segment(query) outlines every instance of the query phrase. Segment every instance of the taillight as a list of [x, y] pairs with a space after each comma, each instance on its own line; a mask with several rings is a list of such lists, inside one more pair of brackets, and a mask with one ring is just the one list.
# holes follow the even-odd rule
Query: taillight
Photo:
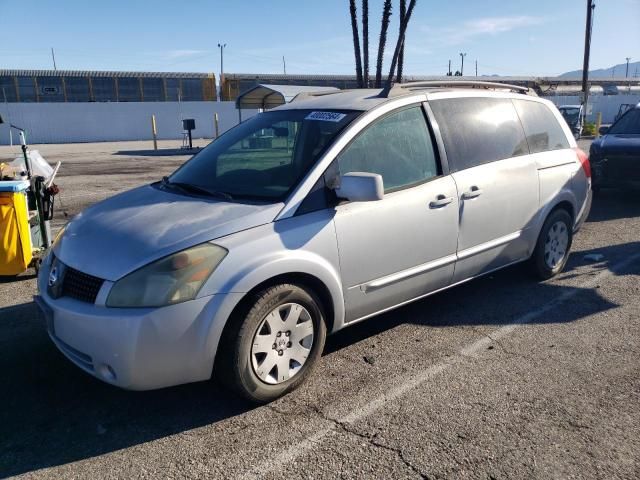
[[591, 168], [588, 156], [583, 150], [577, 147], [573, 149], [575, 151], [579, 161], [581, 164], [587, 178], [591, 178]]

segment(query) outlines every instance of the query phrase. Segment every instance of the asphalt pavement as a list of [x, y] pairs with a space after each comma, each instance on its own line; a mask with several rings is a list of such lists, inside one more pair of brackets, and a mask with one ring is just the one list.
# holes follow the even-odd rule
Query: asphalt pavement
[[[574, 240], [573, 252], [564, 273], [547, 282], [537, 282], [521, 264], [358, 324], [330, 337], [318, 368], [303, 387], [270, 405], [255, 407], [228, 394], [212, 381], [149, 392], [127, 392], [95, 380], [65, 359], [48, 339], [42, 319], [31, 301], [35, 286], [31, 272], [0, 284], [0, 477], [16, 475], [38, 478], [266, 478], [270, 479], [395, 478], [640, 478], [640, 194], [605, 191], [595, 197], [591, 215]], [[49, 160], [65, 159], [58, 182], [62, 189], [62, 205], [70, 216], [93, 202], [169, 173], [189, 156], [148, 154], [148, 145], [93, 144], [81, 146], [40, 146], [41, 153]], [[603, 255], [598, 261], [584, 259], [590, 253]], [[56, 228], [67, 219], [59, 212]], [[8, 153], [0, 147], [0, 159]]]

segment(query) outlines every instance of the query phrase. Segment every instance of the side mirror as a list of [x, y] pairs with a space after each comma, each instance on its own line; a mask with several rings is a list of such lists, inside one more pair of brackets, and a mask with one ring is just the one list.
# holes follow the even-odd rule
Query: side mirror
[[378, 174], [363, 172], [351, 172], [340, 177], [340, 186], [335, 189], [336, 195], [340, 198], [346, 199], [350, 201], [369, 201], [382, 200], [384, 196], [384, 189], [382, 176]]
[[605, 135], [607, 134], [610, 127], [608, 126], [601, 126], [599, 129], [599, 135]]

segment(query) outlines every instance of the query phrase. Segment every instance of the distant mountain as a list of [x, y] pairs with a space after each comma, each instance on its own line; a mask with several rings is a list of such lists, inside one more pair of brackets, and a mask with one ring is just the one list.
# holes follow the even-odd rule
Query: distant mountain
[[[613, 75], [616, 78], [624, 78], [626, 70], [626, 61], [625, 63], [619, 64], [609, 68], [603, 69], [589, 70], [589, 78], [612, 78]], [[635, 76], [640, 79], [640, 61], [631, 63], [629, 63], [629, 72], [628, 76], [632, 78]], [[573, 79], [582, 77], [582, 70], [575, 70], [558, 75], [561, 78], [568, 78]]]

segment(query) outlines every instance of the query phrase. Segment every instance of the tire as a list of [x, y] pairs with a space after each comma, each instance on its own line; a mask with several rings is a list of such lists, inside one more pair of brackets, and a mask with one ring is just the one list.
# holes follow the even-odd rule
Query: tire
[[306, 380], [322, 354], [326, 337], [326, 326], [322, 305], [313, 292], [301, 286], [290, 284], [281, 284], [266, 288], [251, 297], [242, 309], [231, 319], [220, 342], [221, 348], [218, 353], [216, 370], [222, 383], [236, 393], [256, 403], [267, 403], [295, 389]]
[[565, 209], [558, 209], [550, 213], [541, 230], [535, 249], [531, 258], [531, 264], [534, 274], [540, 279], [545, 280], [553, 277], [562, 271], [568, 259], [573, 237], [573, 223], [571, 215]]

